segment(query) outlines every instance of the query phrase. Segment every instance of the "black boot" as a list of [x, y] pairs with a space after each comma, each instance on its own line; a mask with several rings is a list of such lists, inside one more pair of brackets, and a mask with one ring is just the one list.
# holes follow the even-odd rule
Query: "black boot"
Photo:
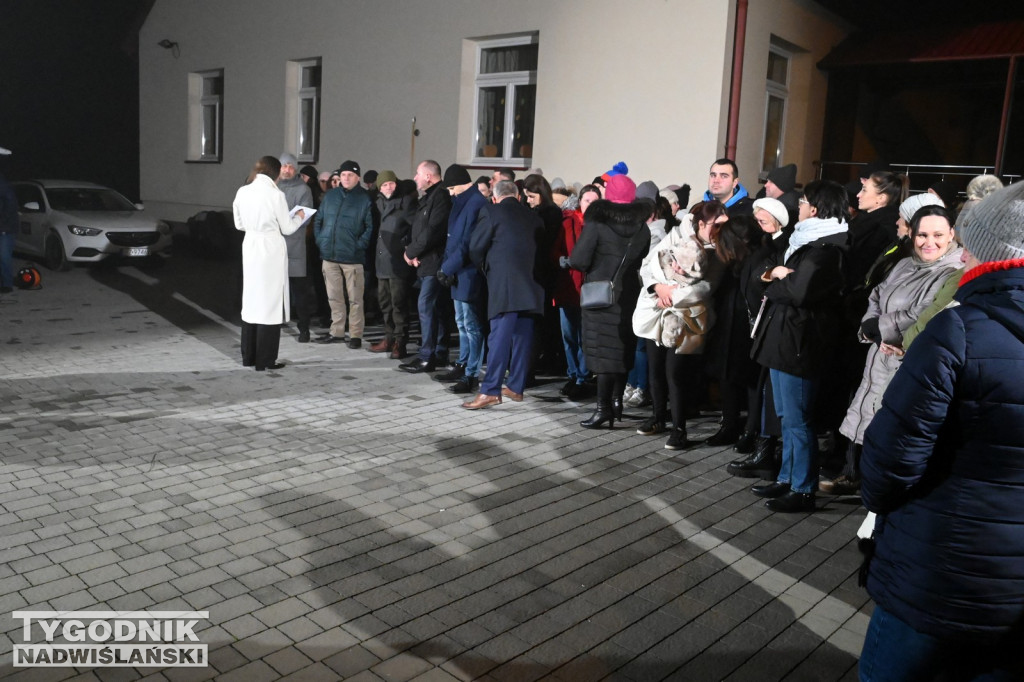
[[752, 454], [756, 448], [758, 439], [757, 433], [752, 431], [747, 431], [742, 434], [737, 441], [734, 447], [734, 451], [740, 454]]
[[777, 442], [777, 437], [771, 436], [759, 439], [756, 447], [753, 453], [747, 457], [733, 461], [727, 467], [728, 474], [744, 478], [759, 478], [767, 480], [773, 480], [778, 472], [775, 463], [775, 453]]
[[623, 395], [625, 388], [625, 375], [619, 374], [615, 374], [612, 388], [611, 403], [611, 409], [615, 418], [621, 421], [623, 413]]
[[597, 404], [594, 412], [589, 419], [580, 422], [581, 427], [590, 429], [601, 428], [606, 421], [609, 428], [613, 428], [614, 424], [615, 416], [612, 409], [612, 399], [613, 379], [611, 374], [597, 374], [598, 381], [597, 392]]

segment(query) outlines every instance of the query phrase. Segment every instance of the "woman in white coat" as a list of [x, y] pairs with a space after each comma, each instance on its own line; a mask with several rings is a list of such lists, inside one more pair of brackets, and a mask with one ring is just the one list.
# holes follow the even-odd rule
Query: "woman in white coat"
[[287, 247], [284, 237], [297, 231], [306, 219], [302, 210], [290, 218], [284, 193], [275, 185], [282, 166], [276, 157], [264, 156], [255, 164], [248, 183], [238, 190], [233, 205], [235, 227], [245, 233], [242, 248], [243, 277], [241, 350], [243, 367], [253, 366], [258, 371], [284, 367], [277, 360], [281, 324], [290, 318]]

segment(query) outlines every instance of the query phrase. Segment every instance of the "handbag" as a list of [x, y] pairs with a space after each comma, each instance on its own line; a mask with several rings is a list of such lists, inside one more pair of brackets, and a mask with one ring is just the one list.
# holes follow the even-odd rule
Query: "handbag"
[[[597, 280], [583, 283], [580, 293], [580, 308], [585, 309], [603, 309], [613, 306], [616, 302], [617, 295], [615, 287], [615, 282], [618, 278], [620, 271], [631, 248], [636, 234], [628, 242], [621, 261], [610, 280]], [[642, 228], [637, 234], [646, 231]]]
[[611, 307], [615, 302], [615, 289], [612, 280], [598, 280], [596, 281], [584, 283], [581, 288], [580, 295], [580, 306], [584, 309], [601, 309]]

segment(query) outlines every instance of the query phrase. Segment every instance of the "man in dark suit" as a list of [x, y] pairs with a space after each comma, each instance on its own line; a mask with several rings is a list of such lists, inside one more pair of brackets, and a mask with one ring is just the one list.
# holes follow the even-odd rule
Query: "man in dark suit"
[[[531, 356], [534, 316], [542, 313], [544, 301], [543, 290], [533, 277], [537, 233], [543, 229], [543, 223], [534, 211], [519, 202], [517, 188], [512, 181], [503, 180], [495, 184], [491, 205], [483, 208], [471, 237], [469, 251], [472, 260], [486, 277], [488, 290], [488, 313], [491, 331], [488, 340], [487, 369], [475, 399], [462, 405], [465, 409], [483, 409], [502, 402], [503, 395], [516, 402], [522, 401]], [[508, 377], [507, 386], [501, 387], [507, 371]]]

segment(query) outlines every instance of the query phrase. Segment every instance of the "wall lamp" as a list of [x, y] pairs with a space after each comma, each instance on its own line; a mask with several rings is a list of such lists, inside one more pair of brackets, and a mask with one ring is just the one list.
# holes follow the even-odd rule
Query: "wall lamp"
[[179, 44], [175, 42], [168, 39], [163, 39], [156, 44], [163, 48], [172, 50], [172, 53], [175, 58], [178, 58], [180, 53]]

